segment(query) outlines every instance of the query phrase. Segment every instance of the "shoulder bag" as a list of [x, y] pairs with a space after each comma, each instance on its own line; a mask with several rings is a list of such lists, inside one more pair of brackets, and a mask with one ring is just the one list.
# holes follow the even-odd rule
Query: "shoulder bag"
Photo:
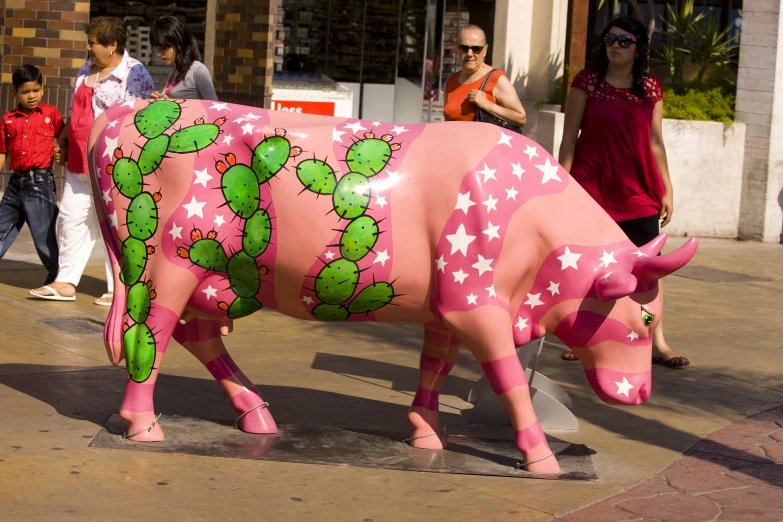
[[[498, 118], [486, 111], [480, 108], [477, 108], [475, 119], [475, 121], [489, 123], [517, 133], [522, 134], [522, 128], [514, 124], [500, 118]], [[485, 88], [490, 79], [497, 69], [492, 69], [485, 78], [479, 90], [484, 91]]]

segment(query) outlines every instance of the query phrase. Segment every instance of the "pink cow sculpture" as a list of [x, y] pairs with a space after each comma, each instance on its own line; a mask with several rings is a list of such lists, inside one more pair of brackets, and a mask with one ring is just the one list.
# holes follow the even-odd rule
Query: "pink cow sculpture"
[[154, 414], [153, 389], [167, 346], [172, 335], [207, 367], [229, 395], [240, 428], [250, 433], [275, 433], [276, 425], [258, 390], [230, 358], [221, 339], [233, 320], [266, 306], [300, 319], [330, 321], [388, 321], [420, 323], [425, 327], [418, 389], [409, 412], [412, 446], [439, 450], [447, 443], [438, 418], [439, 392], [463, 342], [473, 353], [510, 417], [528, 471], [554, 474], [560, 469], [534, 413], [527, 382], [514, 348], [549, 333], [557, 336], [579, 355], [591, 387], [607, 404], [643, 404], [651, 393], [651, 333], [662, 315], [657, 280], [685, 265], [697, 250], [695, 238], [675, 252], [658, 257], [666, 235], [639, 249], [541, 146], [523, 136], [481, 123], [392, 124], [287, 113], [216, 102], [166, 100], [126, 103], [105, 112], [92, 127], [89, 143], [94, 194], [104, 239], [113, 262], [116, 293], [105, 328], [106, 349], [113, 365], [125, 359], [129, 377], [120, 414], [127, 424], [127, 438], [136, 441], [161, 441], [164, 436]]

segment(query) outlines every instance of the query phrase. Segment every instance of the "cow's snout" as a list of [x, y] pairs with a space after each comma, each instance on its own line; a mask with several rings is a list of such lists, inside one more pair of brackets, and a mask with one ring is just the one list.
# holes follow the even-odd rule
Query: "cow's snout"
[[605, 403], [619, 405], [637, 405], [645, 402], [650, 398], [652, 388], [651, 371], [636, 373], [626, 373], [604, 368], [586, 369], [587, 379], [595, 392]]

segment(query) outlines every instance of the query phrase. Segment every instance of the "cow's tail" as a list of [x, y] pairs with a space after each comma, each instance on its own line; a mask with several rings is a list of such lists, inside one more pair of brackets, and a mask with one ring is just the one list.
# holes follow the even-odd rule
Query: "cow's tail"
[[[94, 204], [97, 218], [112, 269], [112, 276], [114, 280], [114, 293], [110, 310], [104, 328], [104, 342], [110, 362], [116, 366], [125, 358], [122, 343], [122, 323], [127, 301], [126, 289], [119, 276], [121, 272], [119, 261], [121, 257], [120, 253], [119, 240], [113, 232], [108, 215], [107, 205], [100, 196], [102, 194], [96, 172], [98, 153], [97, 140], [91, 139], [93, 145], [88, 154], [91, 184]], [[105, 125], [106, 121], [103, 115], [103, 119], [95, 123], [101, 123]]]

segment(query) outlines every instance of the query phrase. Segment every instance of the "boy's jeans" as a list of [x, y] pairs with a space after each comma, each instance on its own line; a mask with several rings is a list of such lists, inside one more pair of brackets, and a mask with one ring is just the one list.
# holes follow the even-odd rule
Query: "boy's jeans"
[[0, 204], [0, 259], [2, 258], [17, 236], [23, 225], [27, 222], [40, 260], [49, 273], [44, 284], [54, 282], [58, 272], [58, 247], [55, 230], [55, 225], [58, 214], [54, 176], [48, 168], [24, 173], [15, 174], [11, 176]]

